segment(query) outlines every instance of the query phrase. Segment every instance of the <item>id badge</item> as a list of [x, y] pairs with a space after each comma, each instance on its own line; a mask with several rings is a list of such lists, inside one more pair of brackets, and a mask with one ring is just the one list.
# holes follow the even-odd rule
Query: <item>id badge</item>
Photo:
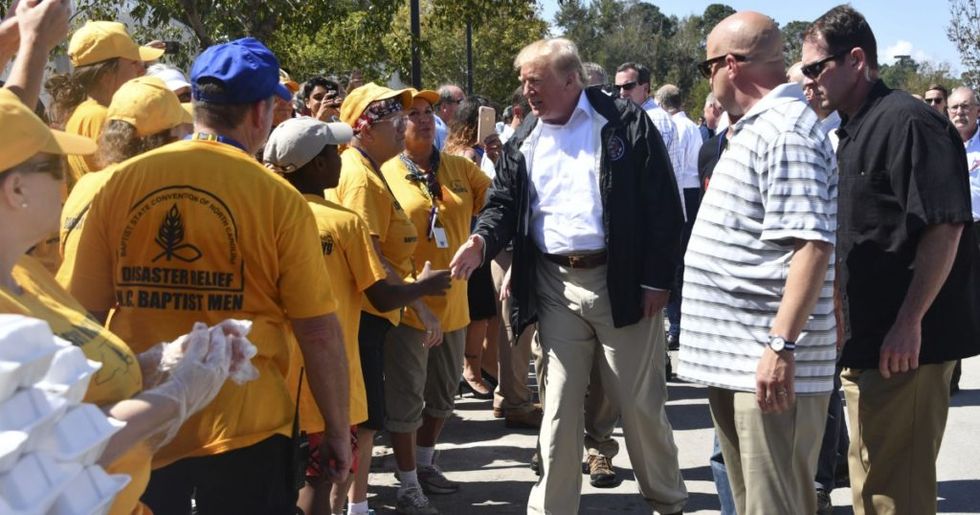
[[444, 228], [438, 220], [435, 207], [430, 213], [430, 233], [436, 244], [436, 247], [442, 249], [449, 248], [448, 238]]

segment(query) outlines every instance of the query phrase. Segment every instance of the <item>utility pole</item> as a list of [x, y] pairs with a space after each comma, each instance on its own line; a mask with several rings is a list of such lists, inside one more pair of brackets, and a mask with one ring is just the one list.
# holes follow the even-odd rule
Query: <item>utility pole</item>
[[420, 53], [420, 27], [419, 0], [410, 0], [411, 47], [411, 81], [414, 88], [420, 90], [422, 89], [422, 77]]

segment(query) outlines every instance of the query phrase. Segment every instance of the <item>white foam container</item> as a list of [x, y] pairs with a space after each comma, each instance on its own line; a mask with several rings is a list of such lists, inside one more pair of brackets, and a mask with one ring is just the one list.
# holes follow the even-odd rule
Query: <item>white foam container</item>
[[40, 320], [19, 315], [3, 314], [0, 318], [0, 401], [6, 400], [18, 387], [28, 387], [39, 381], [44, 375], [54, 355], [63, 346], [56, 342], [48, 324]]
[[8, 504], [10, 511], [3, 511], [7, 508], [0, 505], [0, 512], [21, 515], [45, 514], [69, 484], [83, 469], [82, 465], [71, 463], [56, 463], [53, 458], [42, 453], [31, 453], [23, 456], [12, 470], [5, 474], [0, 475], [0, 498]]
[[63, 397], [72, 405], [80, 403], [84, 397], [93, 374], [102, 367], [101, 363], [87, 359], [84, 353], [79, 347], [69, 346], [60, 349], [55, 353], [46, 374], [35, 386], [49, 392], [54, 393]]
[[0, 431], [9, 430], [15, 430], [25, 432], [29, 437], [25, 445], [24, 452], [30, 452], [38, 442], [44, 439], [51, 428], [68, 406], [65, 399], [36, 388], [27, 388], [19, 391], [5, 401], [0, 404]]
[[[29, 436], [27, 433], [15, 430], [9, 431], [0, 431], [0, 473], [5, 473], [14, 467], [22, 453]], [[4, 513], [1, 509], [0, 513]]]
[[92, 466], [86, 468], [82, 473], [77, 475], [67, 486], [51, 508], [47, 515], [103, 515], [107, 513], [115, 497], [130, 481], [130, 476], [123, 474], [109, 475], [100, 466]]
[[111, 437], [125, 426], [124, 422], [106, 416], [97, 406], [90, 404], [82, 404], [68, 410], [66, 414], [59, 420], [43, 439], [39, 440], [36, 450], [50, 454], [59, 461], [68, 461], [88, 466], [93, 465], [103, 453]]

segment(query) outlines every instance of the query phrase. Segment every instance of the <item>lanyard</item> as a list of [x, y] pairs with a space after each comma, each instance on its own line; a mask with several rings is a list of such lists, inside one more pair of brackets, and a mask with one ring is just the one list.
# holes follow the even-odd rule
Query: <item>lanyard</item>
[[237, 148], [247, 153], [248, 152], [244, 145], [229, 137], [207, 133], [201, 132], [196, 132], [196, 133], [189, 135], [184, 138], [186, 140], [198, 140], [218, 142], [226, 144]]
[[398, 210], [402, 210], [402, 208], [389, 184], [375, 161], [368, 154], [358, 147], [351, 147], [358, 151], [369, 163], [386, 188], [390, 195], [395, 208]]

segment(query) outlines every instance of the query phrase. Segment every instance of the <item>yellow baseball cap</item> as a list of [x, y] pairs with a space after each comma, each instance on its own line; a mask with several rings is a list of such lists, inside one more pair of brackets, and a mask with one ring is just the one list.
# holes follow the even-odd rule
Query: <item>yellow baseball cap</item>
[[350, 92], [341, 105], [340, 114], [340, 120], [354, 127], [357, 120], [369, 105], [375, 101], [398, 98], [402, 105], [403, 109], [407, 109], [412, 103], [412, 94], [410, 89], [395, 90], [372, 83], [367, 83]]
[[157, 77], [143, 76], [126, 82], [114, 94], [108, 108], [107, 120], [121, 120], [134, 126], [140, 137], [151, 135], [187, 123], [193, 123], [193, 119], [183, 107], [175, 93], [169, 89], [164, 81]]
[[281, 68], [279, 70], [279, 82], [285, 86], [290, 92], [295, 93], [299, 91], [300, 87], [299, 83], [292, 79], [288, 73]]
[[18, 97], [7, 89], [0, 87], [0, 126], [4, 127], [4, 136], [0, 140], [0, 173], [28, 160], [40, 152], [64, 155], [86, 155], [94, 153], [97, 148], [96, 142], [88, 138], [51, 129], [30, 109], [23, 104]]
[[164, 54], [164, 49], [155, 48], [137, 45], [128, 33], [124, 24], [119, 22], [99, 21], [89, 21], [72, 35], [68, 48], [68, 52], [72, 65], [77, 67], [94, 64], [110, 59], [120, 57], [137, 61], [151, 61], [159, 59]]
[[423, 99], [430, 103], [433, 106], [438, 103], [440, 96], [436, 91], [430, 90], [422, 90], [420, 91], [413, 88], [407, 89], [411, 92], [413, 101], [419, 98]]

